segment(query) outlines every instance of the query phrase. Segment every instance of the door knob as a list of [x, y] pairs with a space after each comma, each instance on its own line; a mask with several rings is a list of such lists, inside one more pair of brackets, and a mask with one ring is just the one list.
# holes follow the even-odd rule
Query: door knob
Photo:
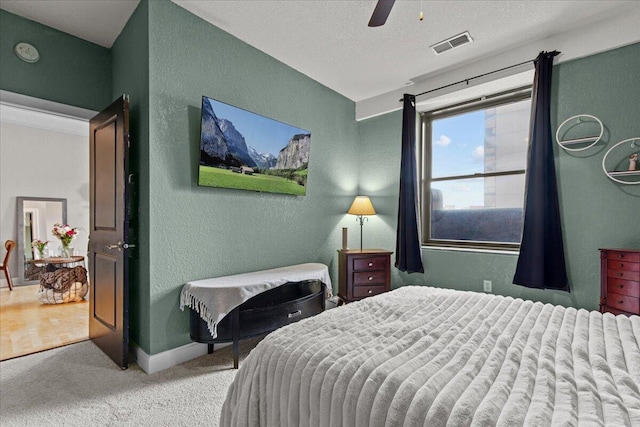
[[136, 246], [133, 244], [131, 244], [119, 242], [117, 244], [113, 245], [107, 245], [106, 248], [107, 249], [111, 250], [116, 249], [119, 251], [120, 251], [123, 249], [128, 249], [133, 248]]

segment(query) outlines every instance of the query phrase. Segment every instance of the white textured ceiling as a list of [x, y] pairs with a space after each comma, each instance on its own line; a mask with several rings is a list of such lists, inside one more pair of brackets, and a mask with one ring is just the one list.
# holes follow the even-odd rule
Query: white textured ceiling
[[[220, 1], [174, 0], [174, 2], [231, 34], [355, 101], [372, 97], [401, 87], [411, 79], [459, 64], [472, 62], [485, 55], [489, 55], [603, 19], [620, 7], [629, 6], [631, 2], [640, 8], [640, 2], [598, 1], [430, 1], [397, 0], [385, 25], [370, 29], [367, 24], [375, 5], [376, 0], [320, 1]], [[430, 50], [429, 46], [464, 31], [469, 31], [475, 42], [437, 56]], [[418, 18], [422, 3], [425, 19], [421, 22]]]
[[[457, 67], [538, 40], [544, 39], [581, 27], [588, 31], [589, 25], [640, 8], [640, 1], [514, 1], [443, 1], [397, 0], [385, 26], [370, 29], [367, 24], [377, 0], [172, 0], [177, 4], [251, 45], [354, 101], [359, 101], [401, 88], [411, 80], [418, 80], [443, 70]], [[0, 0], [0, 8], [107, 47], [111, 46], [140, 0]], [[428, 46], [464, 31], [469, 31], [475, 42], [436, 56]], [[425, 17], [422, 23], [417, 19], [422, 5]]]
[[12, 13], [43, 24], [107, 48], [111, 47], [137, 6], [140, 0], [0, 0], [0, 8]]

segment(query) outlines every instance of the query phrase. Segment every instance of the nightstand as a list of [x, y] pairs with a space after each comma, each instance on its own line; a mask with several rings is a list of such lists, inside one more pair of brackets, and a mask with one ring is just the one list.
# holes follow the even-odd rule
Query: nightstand
[[640, 315], [640, 250], [636, 249], [600, 249], [601, 255], [601, 285], [600, 308], [601, 313], [610, 312], [614, 314], [636, 315]]
[[376, 249], [355, 250], [347, 249], [338, 250], [339, 258], [339, 279], [338, 294], [341, 304], [356, 301], [364, 298], [382, 293], [390, 290], [390, 257], [392, 252]]

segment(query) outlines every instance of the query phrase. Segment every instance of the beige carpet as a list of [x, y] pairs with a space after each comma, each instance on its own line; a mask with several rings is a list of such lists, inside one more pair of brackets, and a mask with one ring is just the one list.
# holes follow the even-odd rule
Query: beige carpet
[[[48, 351], [1, 362], [0, 367], [0, 423], [3, 427], [16, 426], [217, 426], [223, 401], [234, 376], [231, 346], [186, 363], [149, 376], [135, 364], [131, 364], [129, 370], [121, 370], [89, 340]], [[258, 339], [244, 341], [241, 345], [241, 360], [256, 345]]]

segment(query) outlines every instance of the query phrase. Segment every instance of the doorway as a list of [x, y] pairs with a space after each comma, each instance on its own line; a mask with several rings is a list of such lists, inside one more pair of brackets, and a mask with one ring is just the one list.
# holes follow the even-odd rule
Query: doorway
[[[62, 198], [67, 200], [67, 222], [70, 226], [79, 228], [79, 232], [73, 243], [75, 252], [86, 257], [89, 225], [89, 149], [87, 144], [89, 132], [88, 118], [94, 116], [94, 112], [78, 109], [69, 116], [70, 107], [23, 96], [27, 102], [21, 105], [6, 102], [3, 91], [0, 106], [0, 209], [2, 213], [0, 241], [16, 240], [35, 236], [37, 218], [27, 212], [22, 222], [26, 225], [23, 230], [18, 230], [16, 198], [23, 197]], [[41, 304], [37, 297], [39, 282], [23, 283], [18, 277], [18, 257], [25, 259], [33, 255], [32, 248], [25, 245], [23, 252], [13, 251], [9, 264], [15, 290], [9, 291], [4, 279], [0, 283], [0, 326], [2, 339], [0, 343], [0, 359], [3, 360], [88, 339], [88, 296], [84, 301], [59, 304]], [[48, 228], [37, 235], [38, 239], [50, 241], [48, 249], [53, 253], [58, 250], [60, 243]], [[40, 108], [27, 107], [34, 99]], [[41, 109], [43, 102], [47, 110]]]

